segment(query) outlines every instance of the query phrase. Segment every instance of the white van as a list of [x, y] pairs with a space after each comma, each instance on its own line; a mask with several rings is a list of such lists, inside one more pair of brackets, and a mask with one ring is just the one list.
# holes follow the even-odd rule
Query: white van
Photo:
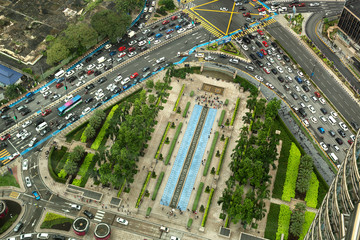
[[338, 160], [338, 158], [334, 153], [330, 153], [329, 155], [331, 159], [335, 162], [339, 161]]
[[65, 75], [65, 71], [63, 70], [58, 71], [55, 75], [56, 80], [57, 79], [63, 77]]
[[32, 240], [33, 238], [32, 239], [32, 234], [30, 233], [28, 234], [24, 234], [20, 236], [20, 239], [23, 240]]
[[47, 233], [39, 233], [37, 236], [38, 239], [49, 239], [49, 236], [51, 236]]
[[336, 121], [333, 116], [329, 116], [328, 119], [331, 124], [334, 125], [336, 124]]
[[36, 127], [36, 131], [39, 132], [49, 126], [48, 125], [46, 122], [44, 122], [42, 123]]
[[104, 56], [98, 59], [97, 60], [97, 61], [99, 64], [104, 62], [105, 60], [106, 62], [106, 58]]

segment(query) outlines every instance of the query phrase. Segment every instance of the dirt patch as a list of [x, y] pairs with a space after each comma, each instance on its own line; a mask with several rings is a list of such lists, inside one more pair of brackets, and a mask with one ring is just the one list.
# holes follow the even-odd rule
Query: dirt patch
[[202, 90], [205, 91], [217, 94], [223, 95], [224, 89], [224, 88], [209, 84], [204, 83], [202, 86]]
[[53, 225], [51, 229], [61, 230], [65, 231], [69, 231], [71, 228], [72, 224], [69, 222], [65, 222], [67, 223], [64, 223]]

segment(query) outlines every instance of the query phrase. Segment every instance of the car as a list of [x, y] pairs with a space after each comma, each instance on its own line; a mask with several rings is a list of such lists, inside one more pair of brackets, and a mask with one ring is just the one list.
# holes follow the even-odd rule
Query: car
[[83, 214], [89, 218], [89, 219], [93, 219], [94, 218], [94, 214], [93, 214], [89, 211], [88, 210], [84, 210]]
[[90, 97], [86, 99], [85, 102], [87, 104], [93, 101], [95, 99], [92, 97]]
[[268, 47], [268, 43], [266, 41], [262, 41], [263, 45], [266, 47]]
[[182, 29], [177, 30], [177, 33], [181, 33], [186, 31], [186, 29], [184, 28], [180, 28]]
[[90, 90], [96, 87], [95, 86], [95, 85], [91, 83], [92, 84], [90, 84], [86, 86], [85, 85], [85, 89], [89, 91]]
[[316, 114], [316, 110], [315, 109], [312, 105], [308, 105], [308, 110], [309, 108], [310, 112], [314, 114], [315, 112]]
[[108, 85], [107, 88], [108, 91], [113, 91], [113, 90], [116, 86], [116, 85], [112, 83]]
[[302, 85], [302, 87], [305, 92], [309, 92], [310, 90], [308, 86], [306, 85]]
[[270, 74], [270, 71], [267, 67], [263, 67], [263, 70], [266, 72], [264, 73]]
[[296, 6], [300, 7], [305, 7], [305, 3], [301, 3]]
[[283, 58], [286, 62], [290, 62], [290, 58], [288, 56], [284, 55], [283, 54]]
[[102, 102], [98, 102], [92, 107], [95, 109], [102, 105]]
[[37, 138], [35, 137], [30, 140], [32, 141], [30, 141], [28, 146], [31, 147], [33, 147], [37, 140]]
[[282, 68], [280, 66], [276, 66], [276, 68], [279, 73], [283, 73], [284, 72]]
[[297, 71], [298, 76], [303, 77], [304, 77], [304, 75], [302, 71]]
[[256, 31], [260, 34], [258, 35], [262, 35], [260, 36], [264, 35], [263, 31], [259, 29]]
[[148, 11], [150, 12], [148, 13], [152, 13], [154, 11], [154, 7], [150, 7]]
[[101, 84], [105, 82], [106, 80], [107, 82], [107, 78], [105, 77], [100, 77], [102, 78], [98, 79], [98, 83]]
[[48, 91], [43, 93], [43, 97], [46, 98], [51, 94], [52, 94], [52, 91]]
[[320, 6], [320, 3], [316, 2], [314, 3], [310, 3], [309, 6], [313, 7]]
[[88, 114], [91, 110], [91, 109], [92, 108], [88, 107], [86, 108], [82, 111], [82, 115], [84, 115]]
[[334, 148], [337, 153], [340, 149], [337, 145], [336, 145], [333, 145], [333, 149]]
[[292, 73], [292, 69], [290, 67], [286, 66], [285, 65], [285, 69], [290, 73]]
[[136, 40], [133, 40], [129, 43], [127, 44], [130, 46], [134, 45], [138, 42]]
[[257, 75], [255, 75], [255, 77], [258, 81], [263, 82], [264, 80], [261, 76]]
[[160, 41], [162, 40], [158, 39], [154, 41], [155, 46], [156, 45], [162, 42]]
[[24, 103], [25, 101], [25, 104], [27, 104], [35, 100], [35, 98], [34, 97], [30, 97], [30, 98], [25, 99]]
[[160, 226], [159, 230], [162, 232], [168, 233], [170, 230], [169, 228], [164, 226]]
[[271, 89], [274, 89], [274, 86], [270, 83], [267, 82], [265, 85]]
[[45, 109], [45, 111], [42, 111], [41, 114], [43, 117], [48, 115], [53, 111], [50, 109]]
[[129, 224], [127, 220], [119, 217], [117, 217], [116, 219], [116, 223], [117, 222], [120, 224], [124, 225], [128, 225]]
[[246, 38], [248, 37], [243, 37], [243, 40], [246, 44], [250, 44], [251, 43], [250, 39]]
[[75, 73], [75, 71], [73, 70], [71, 70], [65, 73], [65, 77], [69, 77]]
[[309, 100], [309, 98], [304, 94], [302, 94], [301, 97], [305, 102], [308, 102]]
[[134, 79], [136, 77], [140, 75], [136, 72], [134, 73], [130, 76], [130, 79]]
[[75, 116], [77, 115], [73, 116], [70, 120], [71, 123], [73, 123], [79, 119], [79, 116]]
[[162, 57], [156, 60], [157, 65], [158, 64], [161, 63], [165, 61], [165, 57]]
[[346, 133], [341, 129], [339, 129], [337, 130], [340, 135], [344, 138], [346, 137]]
[[24, 171], [28, 170], [28, 159], [24, 159], [22, 165], [22, 170]]
[[270, 63], [274, 63], [275, 62], [273, 58], [269, 56], [266, 57], [267, 59]]
[[81, 206], [77, 204], [70, 204], [70, 208], [75, 210], [80, 211], [81, 210]]
[[138, 46], [142, 46], [146, 44], [146, 41], [144, 39], [142, 42], [141, 40], [138, 44]]
[[259, 51], [261, 51], [263, 55], [267, 55], [268, 54], [266, 50], [262, 49]]
[[32, 121], [30, 120], [26, 121], [22, 124], [23, 129], [24, 128], [25, 128], [31, 125], [32, 123]]
[[105, 95], [103, 92], [100, 93], [95, 96], [95, 98], [97, 101], [102, 100]]
[[326, 109], [324, 108], [320, 108], [320, 111], [325, 115], [328, 113]]
[[318, 121], [316, 117], [312, 116], [311, 115], [310, 119], [313, 123], [317, 123]]
[[278, 71], [274, 68], [273, 69], [272, 67], [271, 72], [276, 75], [278, 74]]
[[359, 130], [360, 127], [359, 126], [356, 122], [352, 121], [350, 123], [356, 131]]
[[91, 70], [97, 66], [95, 64], [91, 64], [85, 69], [90, 70]]
[[166, 32], [166, 34], [170, 34], [174, 32], [174, 29], [168, 29]]
[[319, 118], [325, 125], [327, 122], [327, 121], [325, 117], [323, 116], [319, 116]]
[[335, 141], [340, 145], [344, 144], [343, 143], [342, 139], [338, 138], [335, 138]]
[[126, 52], [122, 52], [118, 54], [118, 58], [122, 58], [126, 56], [127, 53]]
[[65, 115], [65, 119], [68, 120], [73, 116], [75, 115], [73, 113], [69, 113], [66, 117]]
[[319, 127], [317, 128], [320, 133], [323, 134], [325, 133], [325, 131], [323, 127]]
[[40, 200], [40, 196], [37, 191], [32, 191], [32, 195], [34, 196], [36, 200]]
[[345, 131], [348, 131], [348, 128], [344, 122], [339, 122], [339, 126]]
[[220, 10], [221, 11], [228, 11], [229, 9], [225, 7], [221, 7]]
[[16, 233], [16, 232], [20, 232], [19, 231], [24, 225], [24, 223], [22, 222], [20, 222], [15, 226], [13, 231]]
[[320, 142], [320, 145], [324, 151], [328, 151], [328, 147], [327, 146], [324, 142]]
[[132, 57], [136, 55], [138, 53], [135, 51], [131, 52], [128, 54], [128, 57]]
[[246, 51], [249, 49], [247, 45], [243, 44], [240, 46]]
[[336, 135], [335, 131], [331, 130], [327, 131], [329, 132], [330, 136], [335, 137]]
[[351, 146], [354, 141], [351, 139], [350, 139], [347, 141]]
[[124, 46], [122, 46], [117, 49], [119, 50], [117, 51], [122, 52], [126, 50], [126, 47]]
[[25, 182], [27, 187], [30, 188], [32, 186], [31, 181], [29, 177], [25, 177]]
[[285, 78], [285, 82], [292, 82], [292, 78], [288, 75], [286, 75]]
[[298, 85], [294, 85], [295, 90], [298, 92], [300, 92], [300, 87]]
[[326, 104], [326, 102], [324, 98], [320, 97], [319, 100], [320, 103], [324, 105]]
[[240, 60], [231, 58], [230, 60], [229, 58], [229, 62], [234, 64], [238, 64], [240, 62], [238, 61]]
[[77, 87], [78, 87], [84, 84], [85, 82], [85, 80], [80, 80], [74, 85]]
[[87, 73], [87, 75], [90, 75], [94, 73], [94, 70], [89, 70]]
[[105, 65], [104, 63], [101, 63], [97, 65], [96, 68], [97, 70], [98, 68], [98, 70], [103, 68]]
[[295, 99], [293, 100], [298, 100], [299, 98], [297, 94], [293, 92], [290, 93], [290, 95]]
[[245, 68], [250, 71], [254, 72], [255, 68], [254, 70], [254, 67], [247, 65], [246, 64]]
[[315, 96], [311, 96], [311, 99], [315, 102], [317, 102], [317, 98]]
[[282, 83], [285, 81], [283, 77], [282, 76], [278, 76], [277, 79]]

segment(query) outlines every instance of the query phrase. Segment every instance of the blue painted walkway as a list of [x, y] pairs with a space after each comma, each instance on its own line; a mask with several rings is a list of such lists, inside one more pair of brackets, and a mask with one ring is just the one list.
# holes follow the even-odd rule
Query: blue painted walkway
[[216, 112], [217, 114], [217, 109], [210, 108], [208, 113], [198, 144], [186, 179], [185, 184], [182, 191], [179, 202], [177, 207], [183, 210], [187, 209], [187, 207], [191, 193], [192, 193], [194, 185], [199, 169], [206, 147], [213, 124], [215, 120]]
[[200, 117], [201, 112], [203, 107], [199, 105], [195, 105], [193, 110], [186, 130], [184, 135], [178, 152], [169, 177], [162, 197], [160, 203], [167, 206], [169, 205], [173, 195], [180, 174], [183, 167], [184, 162], [193, 137], [194, 133]]

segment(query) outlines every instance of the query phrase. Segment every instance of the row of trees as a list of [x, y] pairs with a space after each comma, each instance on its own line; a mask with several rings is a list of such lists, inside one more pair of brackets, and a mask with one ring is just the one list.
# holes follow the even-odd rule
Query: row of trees
[[106, 115], [104, 111], [100, 110], [96, 110], [92, 116], [90, 117], [88, 126], [86, 128], [84, 131], [84, 136], [85, 136], [87, 140], [92, 139], [93, 139], [96, 137], [97, 131], [102, 125], [102, 123], [106, 117]]
[[80, 161], [84, 158], [85, 154], [86, 153], [84, 148], [81, 146], [76, 146], [73, 150], [69, 155], [68, 159], [64, 167], [65, 172], [70, 175], [76, 174], [78, 170], [80, 165]]
[[[268, 188], [271, 178], [269, 174], [270, 166], [275, 160], [277, 155], [276, 146], [278, 142], [278, 137], [274, 133], [274, 121], [281, 103], [279, 100], [273, 99], [266, 106], [266, 99], [257, 100], [257, 92], [253, 92], [249, 97], [247, 105], [250, 110], [250, 114], [246, 114], [243, 119], [247, 123], [251, 125], [256, 121], [258, 131], [256, 136], [250, 132], [248, 124], [242, 128], [239, 139], [236, 146], [233, 151], [232, 155], [232, 160], [230, 164], [230, 168], [233, 173], [226, 182], [226, 186], [218, 202], [221, 206], [223, 211], [228, 213], [228, 216], [233, 223], [241, 222], [245, 227], [251, 223], [253, 219], [260, 220], [265, 216], [265, 208], [264, 199], [269, 198], [269, 192]], [[244, 190], [244, 185], [250, 185], [251, 187], [246, 193]]]

